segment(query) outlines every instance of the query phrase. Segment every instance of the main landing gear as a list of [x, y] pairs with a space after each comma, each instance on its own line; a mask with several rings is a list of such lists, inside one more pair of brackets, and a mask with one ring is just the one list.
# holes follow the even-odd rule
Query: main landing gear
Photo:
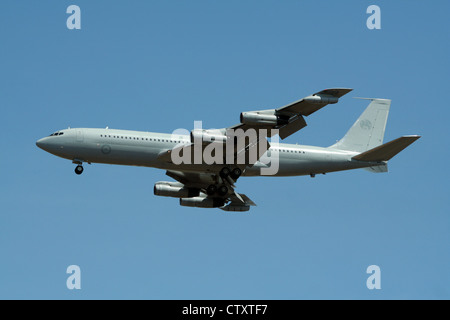
[[227, 195], [229, 193], [230, 187], [231, 186], [233, 186], [235, 181], [241, 176], [242, 172], [243, 171], [239, 168], [235, 168], [231, 170], [231, 169], [227, 167], [223, 167], [219, 174], [219, 175], [222, 179], [223, 184], [210, 185], [207, 187], [206, 192], [209, 196], [212, 196], [216, 194], [222, 197]]
[[243, 171], [239, 168], [234, 168], [231, 172], [230, 176], [236, 181], [237, 181], [237, 179], [241, 176], [242, 172]]
[[229, 177], [235, 181], [233, 181], [229, 182], [232, 184], [241, 176], [242, 172], [242, 170], [241, 169], [237, 167], [232, 170], [229, 169], [231, 168], [225, 167], [220, 171], [220, 173], [219, 174], [222, 179], [227, 179], [227, 181]]
[[229, 190], [228, 187], [224, 184], [218, 186], [214, 185], [209, 185], [206, 190], [207, 195], [211, 196], [216, 195], [223, 196], [227, 195]]
[[220, 196], [224, 196], [228, 194], [228, 190], [229, 190], [227, 186], [223, 184], [224, 185], [215, 186], [217, 185], [209, 185], [206, 190], [206, 193], [210, 196], [212, 196], [216, 194]]

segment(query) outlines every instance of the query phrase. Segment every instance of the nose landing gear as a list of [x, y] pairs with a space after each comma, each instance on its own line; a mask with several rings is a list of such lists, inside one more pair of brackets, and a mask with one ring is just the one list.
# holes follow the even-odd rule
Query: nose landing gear
[[79, 165], [75, 168], [75, 172], [77, 175], [81, 175], [82, 174], [84, 170], [83, 166]]

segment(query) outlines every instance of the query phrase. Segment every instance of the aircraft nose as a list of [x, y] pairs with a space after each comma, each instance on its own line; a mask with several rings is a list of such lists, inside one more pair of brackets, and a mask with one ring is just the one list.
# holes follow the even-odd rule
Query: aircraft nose
[[36, 146], [40, 148], [45, 150], [46, 143], [45, 140], [47, 138], [41, 138], [43, 139], [39, 139], [36, 143]]

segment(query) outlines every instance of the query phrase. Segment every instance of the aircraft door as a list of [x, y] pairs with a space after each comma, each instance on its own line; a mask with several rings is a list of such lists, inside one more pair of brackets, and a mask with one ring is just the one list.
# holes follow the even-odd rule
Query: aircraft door
[[82, 142], [84, 141], [84, 137], [83, 130], [81, 129], [76, 129], [76, 142]]

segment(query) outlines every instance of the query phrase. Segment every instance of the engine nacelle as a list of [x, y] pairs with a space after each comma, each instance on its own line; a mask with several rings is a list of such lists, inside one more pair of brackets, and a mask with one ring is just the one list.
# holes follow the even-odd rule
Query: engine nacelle
[[240, 116], [240, 121], [245, 124], [252, 125], [283, 125], [288, 123], [288, 117], [283, 117], [278, 115], [272, 114], [267, 114], [255, 112], [242, 112]]
[[334, 104], [338, 102], [340, 98], [327, 95], [312, 95], [302, 99], [305, 101], [314, 104]]
[[158, 196], [162, 196], [180, 198], [187, 198], [196, 197], [200, 194], [198, 189], [186, 188], [183, 184], [175, 182], [168, 182], [163, 181], [157, 182], [154, 186], [154, 195]]
[[196, 129], [192, 130], [190, 135], [191, 139], [191, 143], [200, 142], [200, 140], [202, 144], [208, 144], [213, 142], [226, 143], [227, 141], [227, 136], [223, 134], [218, 130], [207, 130]]
[[224, 206], [225, 202], [223, 199], [214, 198], [210, 198], [203, 196], [197, 196], [199, 197], [189, 198], [181, 198], [180, 201], [180, 205], [183, 206], [191, 207], [208, 208], [216, 208]]

